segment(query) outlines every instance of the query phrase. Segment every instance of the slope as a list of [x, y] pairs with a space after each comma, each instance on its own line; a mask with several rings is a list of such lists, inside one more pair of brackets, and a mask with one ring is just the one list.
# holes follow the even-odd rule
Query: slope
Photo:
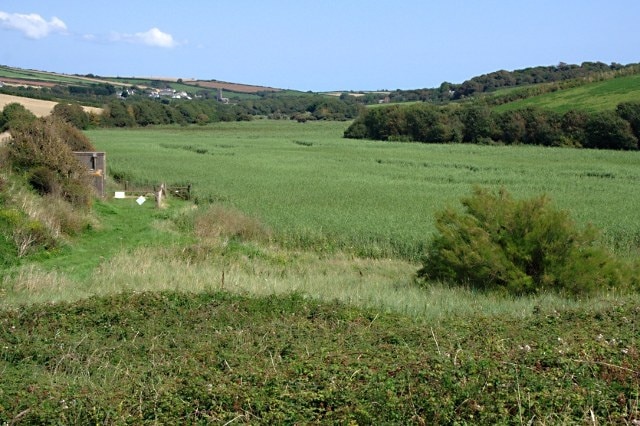
[[[572, 109], [594, 112], [604, 110], [613, 110], [620, 102], [640, 101], [640, 75], [630, 75], [597, 82], [589, 83], [570, 88], [557, 90], [503, 104], [496, 107], [496, 111], [503, 111], [520, 109], [528, 107], [538, 107], [552, 110], [562, 113]], [[505, 96], [505, 92], [496, 92], [494, 98]]]

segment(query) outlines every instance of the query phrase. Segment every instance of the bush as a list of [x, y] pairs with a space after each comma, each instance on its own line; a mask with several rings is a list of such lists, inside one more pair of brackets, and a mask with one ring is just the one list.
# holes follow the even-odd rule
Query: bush
[[51, 115], [59, 118], [72, 125], [78, 129], [85, 130], [89, 127], [90, 121], [89, 116], [79, 104], [59, 103], [54, 106]]
[[[82, 133], [67, 123], [55, 118], [49, 119], [39, 119], [21, 129], [11, 128], [11, 138], [7, 144], [8, 156], [8, 161], [13, 168], [24, 173], [29, 176], [29, 180], [33, 187], [43, 194], [59, 195], [76, 206], [87, 207], [91, 205], [93, 189], [91, 179], [85, 167], [74, 156], [70, 143], [76, 148], [83, 146], [91, 149], [90, 143], [84, 144]], [[82, 137], [73, 142], [67, 139], [71, 133]]]
[[424, 280], [438, 280], [465, 285], [482, 290], [496, 290], [515, 295], [531, 294], [549, 290], [576, 296], [592, 294], [599, 290], [628, 285], [628, 278], [622, 275], [627, 269], [607, 251], [596, 244], [597, 232], [592, 226], [579, 230], [565, 211], [555, 209], [546, 196], [523, 200], [515, 200], [503, 188], [496, 193], [477, 187], [471, 196], [462, 200], [463, 212], [448, 208], [438, 213], [436, 219], [437, 234], [429, 244], [422, 268], [418, 272], [418, 277]]
[[615, 113], [611, 111], [606, 111], [592, 115], [586, 124], [586, 134], [585, 147], [591, 148], [606, 149], [634, 150], [638, 148], [638, 141], [634, 134], [630, 123], [626, 121]]
[[5, 106], [0, 114], [0, 133], [13, 128], [20, 128], [29, 124], [36, 120], [36, 116], [28, 110], [21, 104], [17, 103], [10, 103]]
[[31, 219], [24, 214], [14, 209], [0, 209], [0, 224], [4, 224], [3, 229], [3, 236], [11, 238], [16, 249], [18, 257], [22, 257], [40, 248], [47, 249], [55, 245], [55, 242], [44, 225], [37, 220]]
[[96, 151], [96, 149], [85, 134], [71, 123], [67, 122], [60, 118], [52, 116], [44, 119], [50, 130], [55, 136], [68, 145], [72, 151], [82, 151], [89, 152]]
[[30, 171], [30, 173], [28, 181], [32, 188], [33, 188], [41, 195], [51, 194], [58, 195], [61, 193], [61, 184], [59, 176], [54, 171], [47, 167], [39, 166]]

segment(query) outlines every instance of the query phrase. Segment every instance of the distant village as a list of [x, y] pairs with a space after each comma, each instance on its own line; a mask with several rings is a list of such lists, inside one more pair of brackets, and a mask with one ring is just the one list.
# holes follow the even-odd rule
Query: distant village
[[[189, 100], [193, 99], [191, 95], [184, 91], [178, 91], [174, 89], [170, 88], [159, 89], [155, 88], [150, 90], [149, 97], [155, 99], [164, 98], [181, 99], [185, 99]], [[136, 93], [135, 89], [124, 89], [119, 95], [120, 98], [124, 98], [130, 96], [135, 95]], [[222, 103], [227, 104], [229, 103], [229, 98], [223, 97], [222, 94], [222, 89], [219, 88], [217, 93], [216, 100]]]
[[[183, 91], [177, 91], [174, 89], [168, 88], [163, 89], [152, 89], [148, 96], [155, 99], [165, 97], [176, 99], [187, 99], [191, 100], [192, 98], [187, 92]], [[127, 92], [134, 92], [134, 89], [128, 89]], [[130, 95], [135, 93], [127, 93]]]

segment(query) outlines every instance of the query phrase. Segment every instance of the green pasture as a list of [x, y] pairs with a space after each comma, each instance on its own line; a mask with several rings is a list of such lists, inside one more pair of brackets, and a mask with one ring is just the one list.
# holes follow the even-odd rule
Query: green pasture
[[546, 192], [559, 207], [568, 209], [580, 224], [593, 223], [604, 231], [604, 239], [623, 254], [634, 252], [640, 243], [640, 190], [640, 153], [517, 146], [485, 146], [457, 144], [418, 144], [346, 140], [340, 136], [349, 123], [323, 122], [299, 122], [258, 120], [253, 122], [221, 123], [205, 127], [120, 130], [91, 130], [87, 134], [98, 148], [107, 152], [109, 171], [137, 184], [192, 183], [197, 201], [216, 202], [233, 206], [259, 219], [273, 231], [280, 244], [323, 251], [344, 250], [358, 255], [418, 259], [429, 236], [433, 231], [434, 213], [447, 205], [457, 205], [460, 197], [470, 194], [472, 186], [504, 187], [517, 197], [528, 197]]
[[82, 79], [71, 76], [67, 76], [59, 75], [36, 71], [18, 69], [0, 66], [0, 77], [29, 80], [47, 81], [55, 83], [61, 83], [87, 85], [87, 81]]
[[613, 110], [620, 102], [635, 101], [640, 101], [640, 75], [630, 75], [606, 80], [572, 88], [548, 93], [508, 103], [495, 108], [499, 111], [514, 110], [529, 107], [539, 107], [556, 111], [562, 113], [572, 109], [594, 112], [604, 110]]

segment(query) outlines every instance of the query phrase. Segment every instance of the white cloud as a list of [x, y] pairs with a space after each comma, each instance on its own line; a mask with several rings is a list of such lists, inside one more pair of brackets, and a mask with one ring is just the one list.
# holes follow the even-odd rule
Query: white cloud
[[0, 11], [0, 25], [1, 27], [22, 32], [27, 37], [33, 39], [41, 39], [53, 33], [65, 33], [67, 29], [66, 25], [63, 21], [56, 17], [52, 17], [48, 22], [41, 16], [37, 14], [26, 14], [8, 13]]
[[154, 47], [169, 48], [175, 47], [177, 44], [174, 40], [171, 34], [165, 33], [155, 27], [145, 32], [140, 32], [133, 34], [127, 34], [113, 33], [111, 39], [114, 41], [124, 41], [137, 44], [142, 44]]

